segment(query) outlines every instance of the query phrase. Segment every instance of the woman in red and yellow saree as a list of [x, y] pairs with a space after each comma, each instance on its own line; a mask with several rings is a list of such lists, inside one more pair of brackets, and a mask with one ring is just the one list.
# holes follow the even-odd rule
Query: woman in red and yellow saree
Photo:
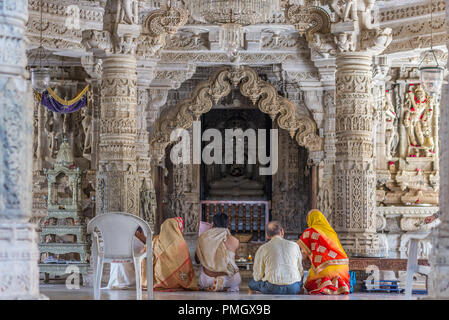
[[[154, 237], [152, 242], [153, 250], [153, 286], [154, 290], [163, 291], [193, 290], [198, 290], [197, 282], [195, 276], [193, 266], [187, 244], [182, 235], [184, 226], [183, 218], [177, 217], [165, 220], [161, 226], [161, 230], [159, 235]], [[145, 260], [142, 267], [143, 271], [143, 279], [142, 283], [146, 286], [146, 282]]]
[[311, 268], [304, 286], [307, 290], [309, 294], [349, 294], [350, 290], [349, 277], [349, 261], [347, 256], [341, 245], [336, 233], [329, 224], [324, 215], [319, 210], [311, 210], [308, 214], [307, 221], [308, 227], [301, 236], [298, 243], [302, 250], [307, 256], [311, 263]]

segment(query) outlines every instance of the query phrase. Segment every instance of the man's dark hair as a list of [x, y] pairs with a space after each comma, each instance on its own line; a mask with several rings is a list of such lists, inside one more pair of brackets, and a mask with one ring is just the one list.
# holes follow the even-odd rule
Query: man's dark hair
[[213, 216], [213, 219], [214, 227], [219, 228], [227, 228], [228, 226], [228, 215], [224, 214], [225, 213], [221, 213]]
[[267, 236], [271, 238], [277, 235], [280, 235], [282, 230], [282, 225], [277, 221], [272, 221], [267, 224], [266, 229]]

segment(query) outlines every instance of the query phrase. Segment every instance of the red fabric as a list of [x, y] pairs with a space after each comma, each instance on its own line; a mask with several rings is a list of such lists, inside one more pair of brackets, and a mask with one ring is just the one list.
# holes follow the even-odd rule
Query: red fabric
[[322, 235], [313, 228], [307, 228], [302, 235], [298, 243], [307, 253], [312, 265], [305, 287], [310, 294], [350, 294], [348, 258], [342, 249], [329, 238]]

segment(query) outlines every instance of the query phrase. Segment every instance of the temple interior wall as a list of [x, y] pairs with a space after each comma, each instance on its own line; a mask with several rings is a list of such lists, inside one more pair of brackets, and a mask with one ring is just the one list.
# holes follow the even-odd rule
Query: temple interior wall
[[[381, 234], [383, 257], [407, 258], [408, 238], [416, 235], [424, 237], [431, 231], [419, 231], [413, 224], [421, 221], [425, 217], [437, 211], [438, 203], [438, 119], [439, 107], [436, 101], [428, 132], [434, 146], [431, 153], [425, 154], [423, 149], [411, 149], [404, 121], [409, 93], [419, 82], [416, 67], [405, 68], [391, 67], [387, 75], [389, 79], [374, 87], [376, 110], [374, 120], [376, 124], [372, 139], [376, 142], [375, 155], [377, 182], [376, 204], [378, 220], [377, 232]], [[95, 214], [95, 155], [99, 137], [98, 129], [92, 130], [99, 117], [95, 88], [91, 88], [92, 101], [85, 109], [71, 114], [63, 115], [50, 112], [34, 101], [35, 120], [34, 129], [33, 214], [34, 219], [45, 216], [47, 187], [43, 168], [49, 169], [52, 165], [63, 136], [67, 138], [73, 150], [77, 166], [84, 170], [83, 181], [83, 212], [91, 218]], [[304, 214], [311, 207], [310, 181], [311, 167], [307, 162], [307, 152], [299, 152], [300, 147], [288, 136], [287, 132], [280, 130], [279, 139], [279, 170], [272, 180], [272, 219], [279, 219], [289, 228], [287, 232], [293, 236], [305, 227]], [[163, 207], [158, 223], [168, 217], [182, 215], [187, 222], [187, 233], [195, 234], [199, 216], [200, 166], [190, 165], [173, 166], [166, 161], [163, 173], [164, 190], [161, 202]], [[79, 67], [55, 67], [54, 89], [63, 96], [72, 97], [77, 89], [81, 88], [87, 83]], [[212, 68], [202, 69], [177, 89], [169, 91], [166, 104], [162, 106], [159, 115], [170, 111], [176, 103], [186, 98], [198, 83], [206, 79]], [[301, 112], [313, 114], [303, 103], [303, 93], [293, 98]], [[430, 249], [428, 240], [424, 240], [420, 246], [420, 257], [427, 257]], [[322, 164], [318, 169], [318, 185], [322, 186], [326, 178]], [[222, 107], [231, 104], [249, 103], [232, 97], [223, 102]], [[154, 180], [158, 168], [153, 165], [151, 174]], [[325, 112], [324, 120], [333, 116]], [[64, 86], [72, 88], [73, 92], [64, 90]], [[292, 97], [292, 93], [285, 92], [286, 96]], [[330, 160], [325, 157], [321, 161]]]
[[[427, 237], [435, 224], [421, 226], [424, 218], [439, 211], [439, 129], [440, 97], [420, 97], [418, 68], [421, 51], [428, 47], [430, 28], [426, 4], [417, 0], [417, 7], [389, 10], [383, 3], [378, 19], [381, 27], [392, 27], [394, 39], [383, 53], [373, 56], [371, 85], [369, 89], [373, 106], [371, 141], [373, 145], [372, 163], [376, 177], [375, 200], [375, 224], [380, 246], [379, 257], [407, 258], [410, 237], [420, 237], [419, 257], [429, 258], [430, 241]], [[299, 35], [296, 29], [281, 16], [272, 21], [272, 28], [260, 29], [256, 28], [247, 34], [242, 63], [256, 70], [261, 79], [273, 85], [279, 94], [295, 104], [297, 114], [312, 118], [316, 126], [316, 134], [325, 140], [323, 150], [310, 152], [291, 139], [286, 131], [279, 130], [279, 172], [272, 177], [271, 216], [285, 224], [288, 236], [294, 238], [305, 228], [305, 215], [308, 209], [316, 207], [323, 211], [331, 223], [336, 223], [334, 186], [336, 149], [336, 131], [348, 131], [356, 127], [365, 132], [371, 123], [360, 123], [358, 119], [350, 121], [338, 117], [336, 97], [336, 51], [334, 40], [322, 34], [307, 40]], [[138, 170], [139, 215], [155, 225], [155, 232], [165, 218], [180, 215], [187, 221], [186, 238], [193, 249], [200, 215], [200, 165], [172, 165], [166, 155], [164, 163], [154, 163], [149, 154], [149, 144], [157, 120], [174, 111], [177, 104], [190, 96], [200, 82], [208, 80], [213, 72], [227, 63], [226, 56], [218, 50], [217, 35], [214, 30], [203, 29], [189, 19], [186, 28], [169, 37], [162, 50], [160, 43], [141, 45], [137, 48], [137, 83], [128, 86], [137, 96], [136, 120], [135, 127]], [[33, 192], [32, 222], [38, 227], [46, 213], [48, 188], [44, 170], [52, 168], [64, 136], [69, 141], [77, 166], [83, 171], [81, 200], [83, 214], [89, 219], [99, 213], [97, 179], [99, 169], [101, 121], [105, 115], [101, 113], [103, 60], [87, 51], [82, 42], [82, 30], [102, 28], [105, 1], [94, 1], [82, 4], [82, 29], [62, 28], [64, 20], [56, 0], [44, 8], [46, 18], [56, 17], [43, 32], [45, 46], [49, 48], [45, 63], [51, 66], [51, 85], [60, 97], [71, 100], [88, 83], [90, 104], [78, 112], [66, 115], [49, 112], [34, 99]], [[444, 2], [438, 1], [432, 9], [436, 20], [433, 32], [439, 60], [446, 61], [444, 15]], [[36, 65], [38, 1], [29, 1], [30, 17], [26, 31], [31, 43], [28, 53], [29, 66]], [[249, 100], [232, 93], [219, 102], [219, 107], [226, 108], [251, 104]], [[140, 20], [154, 7], [145, 4], [141, 9]], [[365, 217], [360, 217], [360, 224], [366, 224]], [[112, 128], [120, 133], [123, 128]]]

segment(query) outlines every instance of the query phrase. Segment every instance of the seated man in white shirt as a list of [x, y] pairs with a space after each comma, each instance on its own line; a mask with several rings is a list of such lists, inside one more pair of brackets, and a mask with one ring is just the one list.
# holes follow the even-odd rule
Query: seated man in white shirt
[[266, 231], [267, 237], [270, 241], [261, 246], [257, 251], [255, 256], [253, 270], [253, 279], [249, 283], [250, 291], [258, 291], [265, 294], [299, 294], [302, 284], [303, 269], [302, 266], [302, 256], [299, 245], [295, 242], [284, 239], [284, 231], [280, 223], [276, 221], [272, 221], [267, 224]]

